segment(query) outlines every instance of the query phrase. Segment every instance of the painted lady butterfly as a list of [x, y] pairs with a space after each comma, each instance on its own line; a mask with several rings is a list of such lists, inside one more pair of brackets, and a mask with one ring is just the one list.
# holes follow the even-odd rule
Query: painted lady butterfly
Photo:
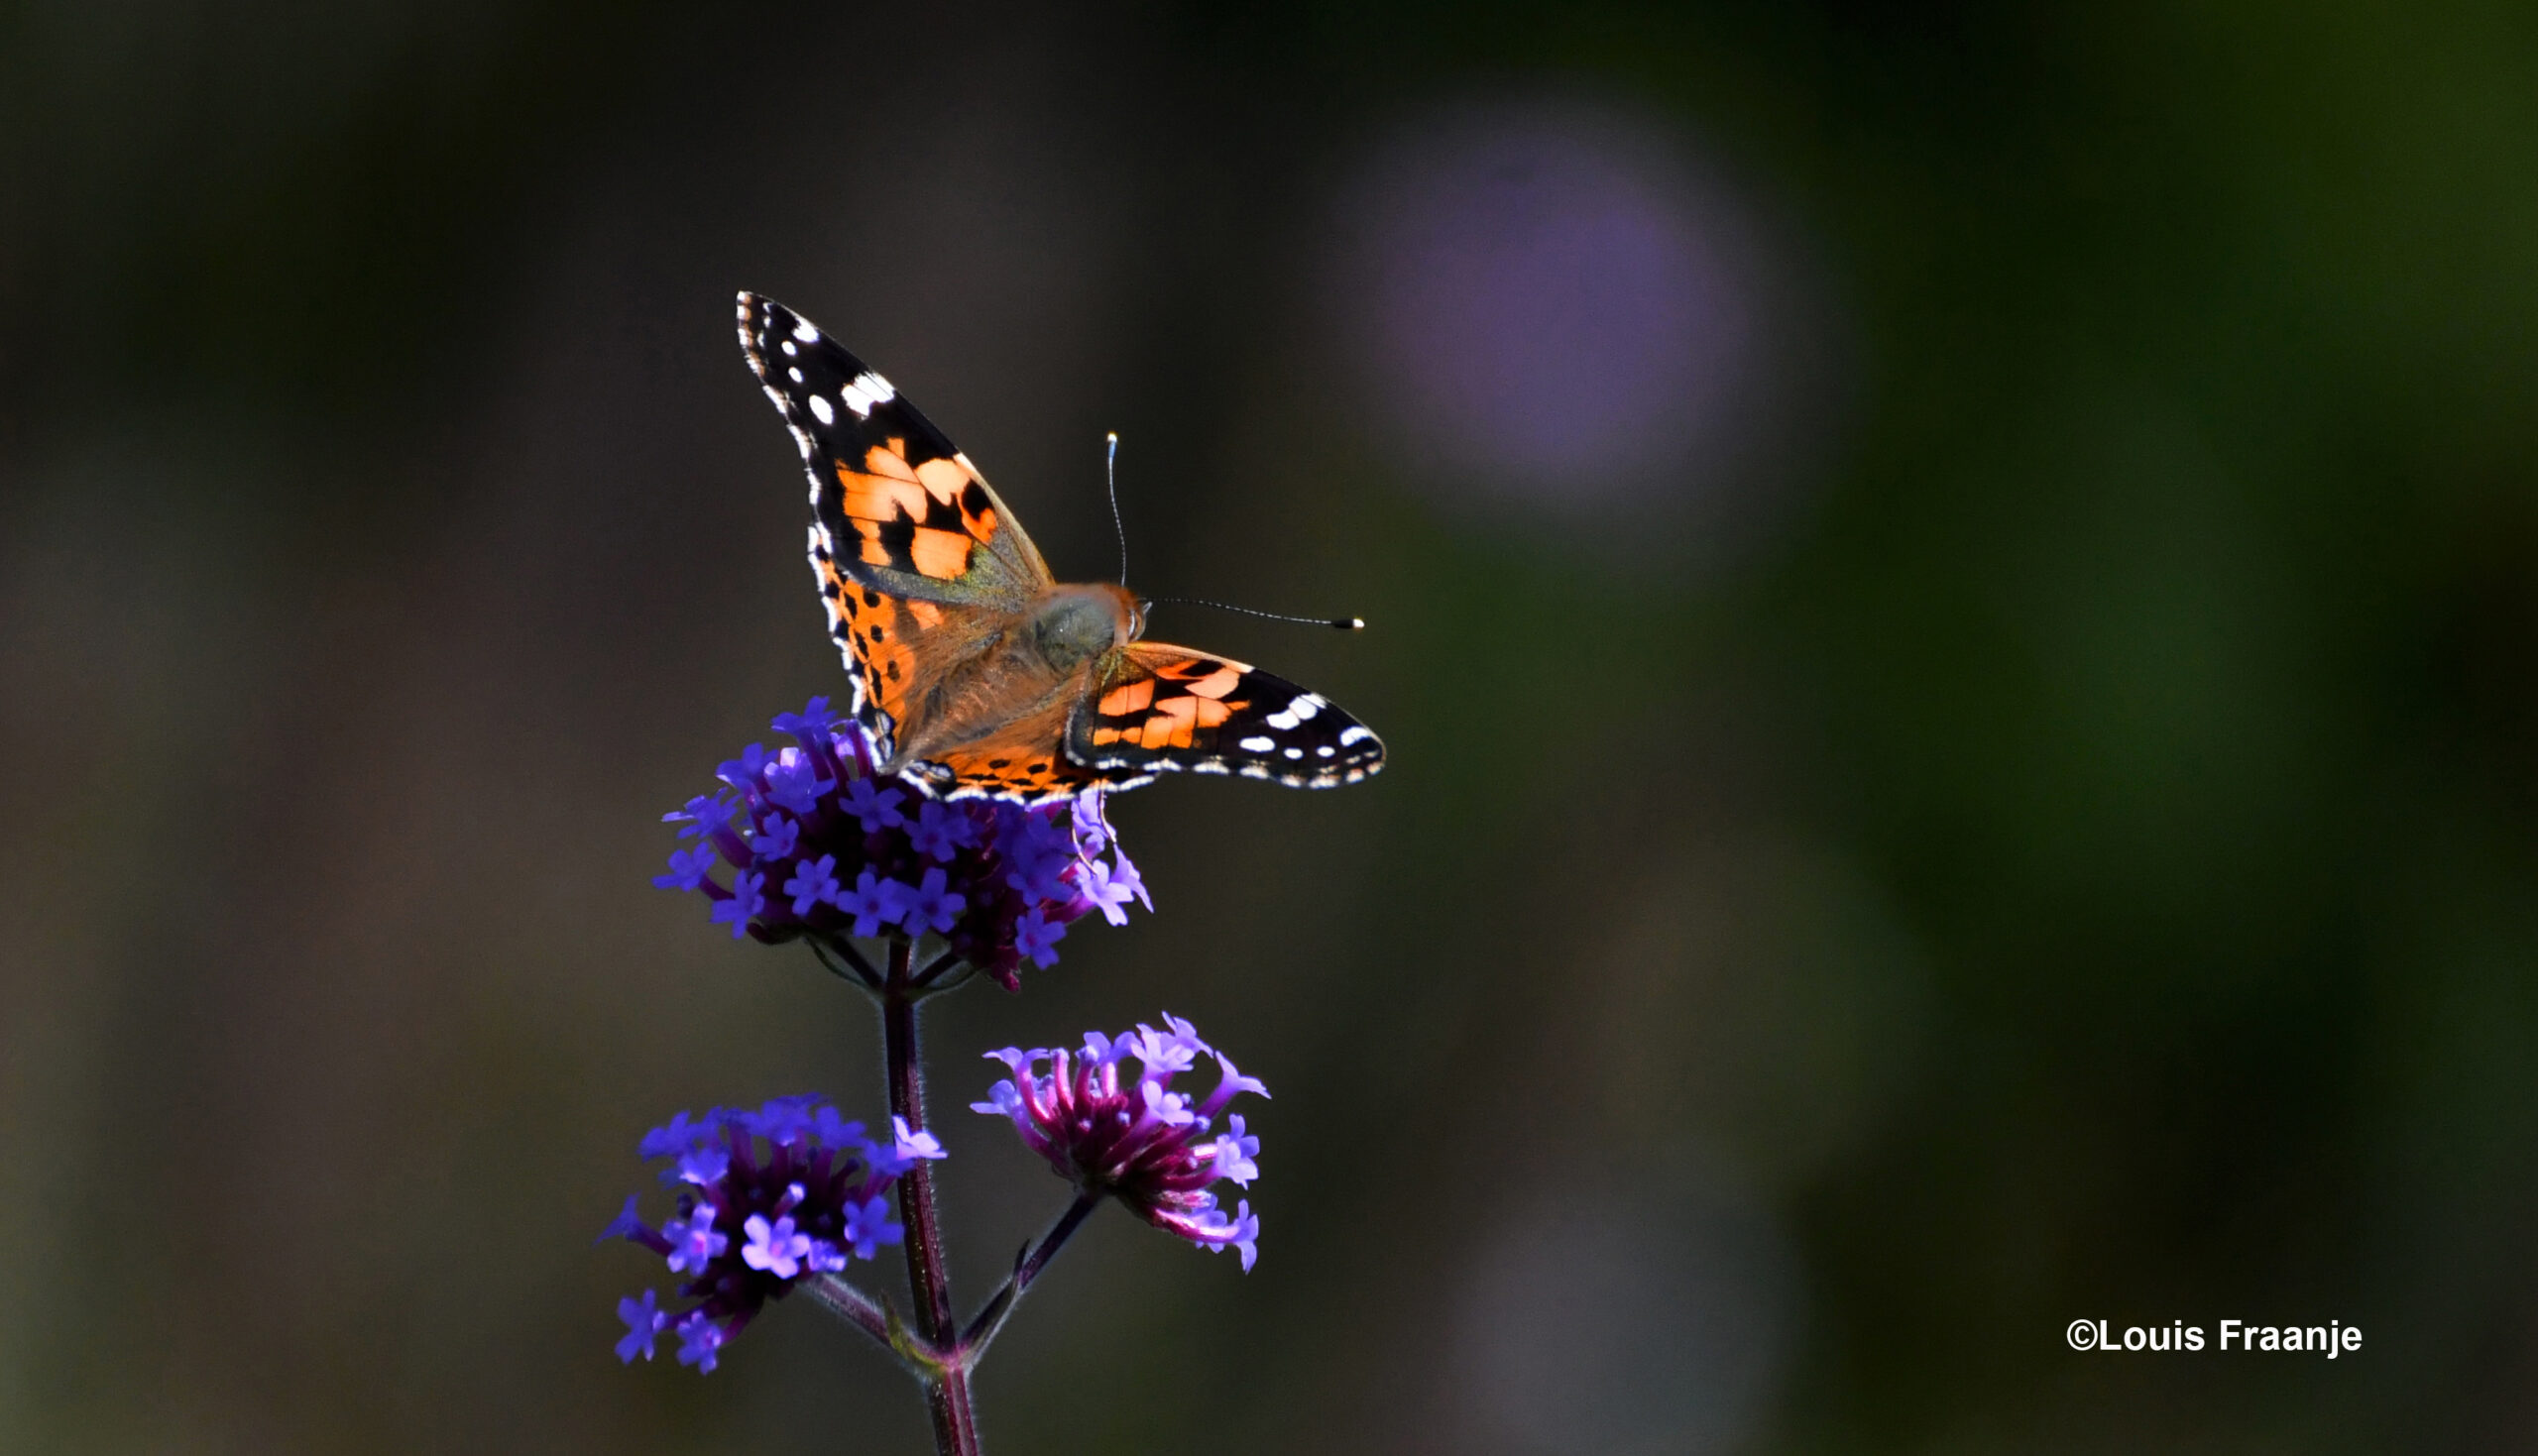
[[1355, 782], [1380, 770], [1385, 748], [1371, 730], [1322, 697], [1243, 663], [1189, 648], [1141, 641], [1146, 606], [1121, 586], [1058, 583], [1016, 519], [969, 460], [892, 386], [784, 305], [744, 291], [739, 297], [739, 335], [750, 364], [795, 436], [809, 474], [813, 520], [808, 549], [830, 623], [854, 682], [854, 712], [887, 756], [886, 771], [903, 772], [940, 798], [986, 796], [1032, 803], [1063, 798], [1096, 784], [1132, 788], [1170, 770], [1236, 774], [1314, 789]]

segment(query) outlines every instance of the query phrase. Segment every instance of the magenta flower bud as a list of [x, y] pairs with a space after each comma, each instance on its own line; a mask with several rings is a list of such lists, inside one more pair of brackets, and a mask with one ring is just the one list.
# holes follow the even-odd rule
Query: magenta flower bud
[[[1247, 1272], [1255, 1260], [1259, 1224], [1246, 1199], [1229, 1215], [1209, 1186], [1221, 1179], [1245, 1185], [1257, 1175], [1258, 1141], [1235, 1114], [1219, 1132], [1214, 1121], [1239, 1092], [1268, 1094], [1260, 1080], [1241, 1074], [1227, 1057], [1200, 1040], [1190, 1022], [1167, 1014], [1165, 1031], [1144, 1025], [1114, 1038], [1089, 1032], [1081, 1051], [1011, 1048], [986, 1055], [1011, 1069], [972, 1111], [1008, 1117], [1022, 1140], [1063, 1176], [1088, 1192], [1114, 1196], [1149, 1223], [1212, 1251], [1235, 1247]], [[1217, 1085], [1201, 1101], [1171, 1086], [1202, 1055], [1213, 1059], [1220, 1070]]]

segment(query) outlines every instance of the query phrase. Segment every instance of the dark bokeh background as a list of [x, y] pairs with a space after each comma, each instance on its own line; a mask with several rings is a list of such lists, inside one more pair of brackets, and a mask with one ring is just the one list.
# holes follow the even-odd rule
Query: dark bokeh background
[[[803, 955], [731, 943], [646, 882], [670, 841], [657, 820], [775, 712], [841, 686], [804, 569], [794, 453], [732, 342], [732, 290], [769, 290], [847, 339], [955, 431], [1070, 576], [1111, 570], [1098, 440], [1116, 428], [1138, 586], [1373, 619], [1355, 639], [1179, 611], [1158, 625], [1319, 686], [1385, 731], [1393, 768], [1345, 793], [1175, 781], [1116, 807], [1161, 908], [1125, 932], [1084, 927], [1020, 997], [967, 991], [933, 1020], [961, 1286], [972, 1296], [1064, 1191], [966, 1102], [991, 1075], [976, 1053], [1182, 1011], [1271, 1082], [1256, 1274], [1107, 1214], [1033, 1297], [982, 1379], [993, 1449], [1444, 1452], [2512, 1450], [2538, 1430], [2538, 22], [2526, 6], [1819, 4], [860, 7], [33, 2], [0, 7], [0, 1449], [67, 1451], [920, 1451], [918, 1400], [854, 1334], [782, 1306], [710, 1377], [613, 1361], [614, 1299], [654, 1271], [590, 1237], [638, 1178], [633, 1137], [667, 1110], [815, 1086], [878, 1104], [870, 1018]], [[2358, 1358], [2073, 1355], [2063, 1324], [2357, 1322]]]

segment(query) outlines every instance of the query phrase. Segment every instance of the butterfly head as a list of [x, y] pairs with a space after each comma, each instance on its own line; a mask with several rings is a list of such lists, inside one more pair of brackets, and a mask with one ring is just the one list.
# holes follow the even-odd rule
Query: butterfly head
[[1143, 629], [1143, 614], [1136, 599], [1124, 589], [1108, 584], [1095, 583], [1060, 586], [1047, 593], [1032, 619], [1032, 635], [1041, 654], [1054, 668], [1069, 669], [1119, 644], [1134, 640]]

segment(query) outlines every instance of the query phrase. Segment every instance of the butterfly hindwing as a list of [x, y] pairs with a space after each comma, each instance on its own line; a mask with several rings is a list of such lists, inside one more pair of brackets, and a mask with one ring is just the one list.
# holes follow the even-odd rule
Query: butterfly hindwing
[[1088, 697], [1069, 726], [1067, 756], [1109, 781], [1143, 783], [1159, 771], [1182, 770], [1262, 778], [1297, 787], [1326, 787], [1358, 781], [1380, 770], [1385, 747], [1371, 730], [1319, 695], [1244, 663], [1181, 646], [1133, 641], [1108, 653]]
[[990, 736], [938, 752], [911, 770], [935, 796], [950, 799], [982, 797], [1041, 804], [1071, 797], [1097, 783], [1129, 787], [1127, 782], [1077, 763], [1061, 751], [1074, 701], [1061, 698], [1015, 719]]
[[820, 588], [832, 637], [845, 657], [854, 691], [851, 710], [886, 756], [894, 751], [913, 705], [924, 703], [949, 664], [959, 662], [1007, 628], [1015, 615], [997, 607], [894, 596], [848, 575], [832, 558], [827, 538], [814, 526], [809, 537], [809, 555]]

